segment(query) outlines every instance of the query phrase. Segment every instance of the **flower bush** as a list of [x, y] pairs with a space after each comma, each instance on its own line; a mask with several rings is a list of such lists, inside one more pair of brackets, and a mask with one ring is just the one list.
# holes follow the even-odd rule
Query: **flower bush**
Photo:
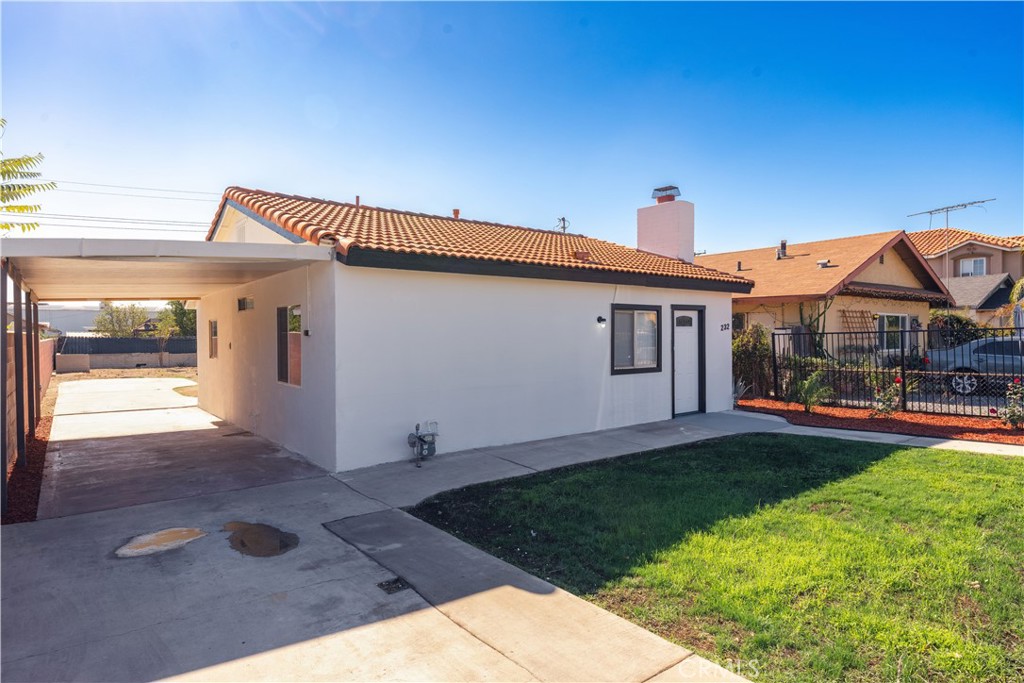
[[1015, 429], [1020, 429], [1024, 428], [1024, 384], [1022, 384], [1021, 378], [1014, 378], [1013, 381], [1007, 384], [1006, 399], [1006, 407], [998, 412], [999, 417], [1008, 425]]
[[916, 389], [917, 380], [912, 378], [905, 380], [897, 374], [887, 386], [876, 386], [874, 403], [871, 413], [871, 417], [890, 417], [900, 409], [902, 401], [902, 390], [905, 382], [908, 394]]

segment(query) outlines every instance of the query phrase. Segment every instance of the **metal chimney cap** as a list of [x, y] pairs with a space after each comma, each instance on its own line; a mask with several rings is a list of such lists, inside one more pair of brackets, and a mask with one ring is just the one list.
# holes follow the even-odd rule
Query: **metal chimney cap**
[[651, 196], [655, 199], [666, 196], [677, 197], [681, 195], [678, 187], [673, 185], [655, 188]]

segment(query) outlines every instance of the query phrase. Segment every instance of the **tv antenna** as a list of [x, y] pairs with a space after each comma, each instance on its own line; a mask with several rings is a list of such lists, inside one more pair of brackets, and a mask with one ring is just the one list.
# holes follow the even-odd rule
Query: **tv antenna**
[[[988, 202], [995, 201], [995, 198], [962, 203], [910, 214], [906, 217], [911, 217], [929, 214], [929, 230], [932, 230], [931, 222], [935, 215], [944, 213], [945, 217], [944, 240], [945, 238], [944, 263], [944, 267], [945, 273], [943, 279], [948, 282], [950, 277], [949, 268], [949, 213], [953, 211], [957, 211], [972, 207], [981, 205]], [[949, 310], [949, 303], [947, 299], [947, 313]]]
[[557, 229], [564, 233], [567, 232], [568, 226], [569, 228], [570, 222], [564, 217], [560, 217], [557, 220], [556, 230]]

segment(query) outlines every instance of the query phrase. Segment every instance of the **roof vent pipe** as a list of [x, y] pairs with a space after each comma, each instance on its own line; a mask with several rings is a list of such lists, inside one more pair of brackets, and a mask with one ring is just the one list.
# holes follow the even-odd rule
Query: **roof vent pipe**
[[360, 206], [360, 196], [358, 195], [356, 195], [355, 200], [355, 207], [358, 209]]
[[456, 208], [452, 211], [454, 219], [458, 220], [460, 217], [460, 209]]
[[736, 268], [737, 272], [742, 272], [743, 268], [742, 267], [742, 261], [737, 261], [737, 266]]
[[787, 240], [781, 240], [779, 248], [777, 250], [776, 256], [777, 260], [787, 258]]

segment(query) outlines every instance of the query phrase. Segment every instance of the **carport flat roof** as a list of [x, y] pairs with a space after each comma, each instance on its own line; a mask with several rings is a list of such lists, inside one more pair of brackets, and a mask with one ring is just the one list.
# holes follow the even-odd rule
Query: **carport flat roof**
[[303, 244], [267, 244], [158, 240], [11, 238], [0, 240], [0, 257], [9, 263], [15, 276], [40, 300], [62, 301], [89, 300], [197, 299], [210, 293], [320, 261], [329, 261], [333, 258], [332, 247]]

